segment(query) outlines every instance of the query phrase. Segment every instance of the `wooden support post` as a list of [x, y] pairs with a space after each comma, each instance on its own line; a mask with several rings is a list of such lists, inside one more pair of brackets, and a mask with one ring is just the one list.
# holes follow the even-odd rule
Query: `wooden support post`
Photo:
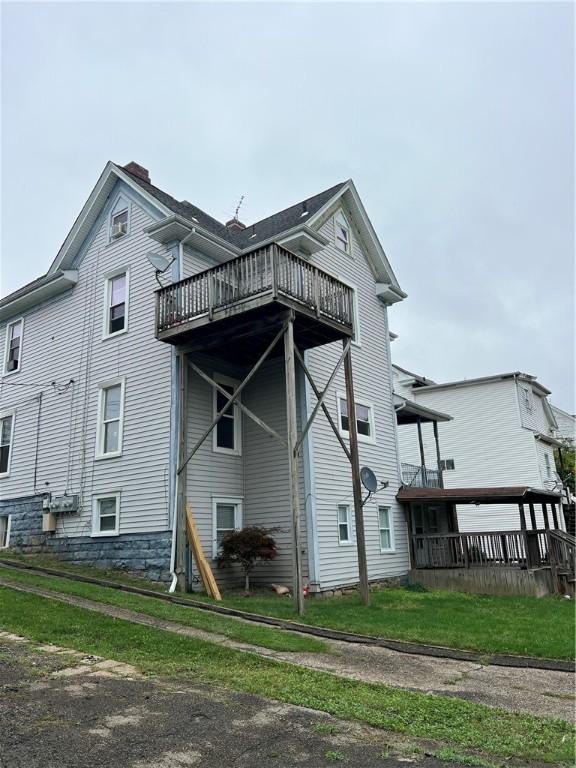
[[[350, 447], [355, 518], [359, 577], [359, 588], [362, 601], [366, 606], [369, 602], [368, 576], [365, 543], [365, 537], [360, 473], [358, 443], [352, 363], [351, 351], [348, 347], [344, 362], [344, 366]], [[342, 343], [346, 347], [346, 340]]]
[[542, 510], [544, 521], [544, 525], [546, 530], [549, 530], [550, 527], [549, 522], [549, 518], [548, 514], [547, 505], [546, 503], [542, 503]]
[[433, 421], [433, 430], [435, 442], [437, 463], [437, 467], [440, 487], [442, 488], [444, 487], [443, 480], [443, 474], [441, 464], [441, 456], [440, 451], [439, 440], [438, 425], [436, 421]]
[[[183, 471], [177, 475], [178, 491], [177, 497], [176, 548], [175, 572], [177, 577], [177, 587], [179, 591], [185, 592], [187, 587], [186, 514], [187, 472]], [[188, 368], [186, 362], [185, 355], [181, 353], [178, 357], [179, 381], [178, 390], [179, 394], [178, 409], [179, 420], [178, 435], [178, 462], [181, 467], [186, 455], [188, 380]]]
[[556, 509], [556, 505], [555, 503], [551, 503], [551, 509], [554, 527], [554, 529], [559, 529], [559, 525], [557, 513]]
[[534, 504], [531, 502], [529, 502], [529, 509], [531, 524], [532, 530], [537, 530], [537, 526], [535, 513]]
[[526, 567], [530, 569], [530, 558], [528, 542], [527, 533], [526, 521], [524, 507], [525, 506], [521, 503], [518, 504], [520, 519], [521, 535], [524, 545], [526, 563]]
[[291, 311], [286, 327], [284, 335], [287, 414], [288, 457], [293, 540], [293, 587], [295, 608], [300, 616], [304, 614], [304, 603], [302, 573], [302, 561], [300, 529], [300, 507], [298, 473], [297, 444], [297, 417], [295, 363], [294, 342], [294, 313]]
[[419, 448], [421, 465], [421, 473], [423, 485], [426, 486], [427, 484], [426, 474], [425, 457], [422, 432], [421, 420], [420, 416], [417, 416], [417, 427]]

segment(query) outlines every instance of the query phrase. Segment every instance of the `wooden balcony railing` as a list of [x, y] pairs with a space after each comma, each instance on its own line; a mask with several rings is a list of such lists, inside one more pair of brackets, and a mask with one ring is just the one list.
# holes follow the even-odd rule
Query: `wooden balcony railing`
[[424, 466], [410, 464], [402, 462], [401, 466], [402, 474], [402, 481], [403, 485], [413, 487], [425, 487], [442, 488], [442, 481], [441, 472], [436, 469], [430, 469]]
[[160, 289], [156, 293], [157, 333], [178, 327], [204, 315], [212, 318], [235, 306], [254, 298], [268, 295], [271, 299], [285, 297], [316, 313], [319, 318], [324, 318], [352, 329], [354, 313], [352, 289], [322, 270], [276, 244], [271, 244]]
[[437, 568], [505, 567], [532, 568], [550, 565], [549, 545], [546, 530], [540, 530], [524, 532], [518, 531], [504, 531], [469, 533], [430, 534], [413, 536], [413, 556], [416, 568]]

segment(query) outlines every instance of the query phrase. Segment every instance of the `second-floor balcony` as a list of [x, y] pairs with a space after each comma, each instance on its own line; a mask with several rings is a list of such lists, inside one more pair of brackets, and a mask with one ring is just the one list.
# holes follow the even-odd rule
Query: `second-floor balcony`
[[354, 300], [352, 288], [309, 262], [276, 244], [271, 244], [162, 288], [156, 292], [156, 334], [158, 339], [171, 343], [184, 345], [208, 343], [216, 338], [222, 343], [226, 337], [231, 341], [263, 332], [274, 324], [274, 320], [291, 308], [295, 313], [295, 333], [297, 344], [304, 349], [348, 337], [353, 334]]
[[431, 469], [424, 466], [415, 465], [406, 463], [401, 463], [402, 477], [402, 481], [403, 485], [408, 487], [431, 488], [442, 488], [442, 482], [441, 471], [435, 469]]

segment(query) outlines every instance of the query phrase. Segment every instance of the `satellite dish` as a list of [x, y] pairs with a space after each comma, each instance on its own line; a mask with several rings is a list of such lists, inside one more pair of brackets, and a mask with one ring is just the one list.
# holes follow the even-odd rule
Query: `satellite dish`
[[147, 259], [156, 270], [161, 273], [165, 272], [175, 259], [153, 252], [149, 252], [145, 255]]
[[366, 466], [361, 468], [360, 473], [361, 482], [364, 486], [370, 493], [374, 493], [378, 487], [378, 483], [375, 473], [368, 467]]

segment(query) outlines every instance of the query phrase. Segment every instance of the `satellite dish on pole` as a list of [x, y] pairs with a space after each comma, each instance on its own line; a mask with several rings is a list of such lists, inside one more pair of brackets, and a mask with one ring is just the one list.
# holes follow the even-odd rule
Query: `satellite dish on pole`
[[366, 466], [361, 468], [360, 473], [361, 482], [369, 493], [373, 493], [377, 490], [378, 486], [378, 482], [375, 473], [368, 467]]
[[161, 273], [165, 272], [175, 259], [150, 251], [145, 255], [150, 264], [156, 269], [157, 273]]

